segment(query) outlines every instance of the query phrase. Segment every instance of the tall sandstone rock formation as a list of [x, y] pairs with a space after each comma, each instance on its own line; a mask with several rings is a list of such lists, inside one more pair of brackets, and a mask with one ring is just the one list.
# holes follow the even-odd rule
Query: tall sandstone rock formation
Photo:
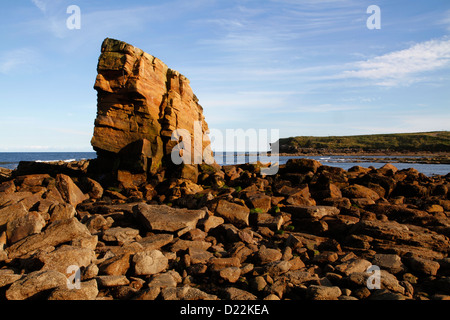
[[180, 142], [171, 140], [172, 132], [177, 129], [186, 129], [191, 139], [191, 154], [203, 154], [204, 149], [208, 148], [205, 153], [211, 155], [209, 141], [203, 141], [203, 137], [207, 137], [208, 126], [203, 115], [203, 110], [189, 84], [189, 80], [178, 72], [169, 68], [159, 59], [125, 42], [107, 38], [103, 42], [97, 68], [98, 73], [94, 87], [98, 93], [97, 116], [95, 122], [94, 134], [91, 143], [96, 152], [99, 165], [103, 170], [128, 170], [132, 172], [154, 174], [165, 164], [169, 164], [171, 151]]

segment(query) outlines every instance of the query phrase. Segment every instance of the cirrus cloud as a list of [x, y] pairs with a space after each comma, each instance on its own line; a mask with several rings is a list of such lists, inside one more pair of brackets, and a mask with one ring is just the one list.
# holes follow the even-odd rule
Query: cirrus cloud
[[406, 49], [389, 53], [363, 61], [358, 61], [353, 64], [353, 70], [347, 70], [340, 74], [338, 78], [358, 78], [378, 81], [377, 85], [398, 85], [402, 83], [410, 83], [415, 82], [417, 74], [450, 67], [450, 39], [435, 39], [416, 44]]

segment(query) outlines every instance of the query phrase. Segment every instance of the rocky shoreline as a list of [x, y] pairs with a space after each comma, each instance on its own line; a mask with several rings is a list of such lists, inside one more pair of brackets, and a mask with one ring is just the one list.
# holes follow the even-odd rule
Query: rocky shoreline
[[351, 160], [354, 162], [363, 162], [386, 163], [409, 163], [432, 164], [450, 164], [450, 155], [445, 152], [440, 153], [406, 152], [401, 153], [397, 152], [385, 152], [381, 151], [373, 152], [345, 152], [329, 151], [327, 152], [313, 152], [279, 153], [278, 156], [300, 156], [304, 157], [313, 156], [332, 156], [355, 157], [359, 157]]
[[[450, 300], [450, 265], [449, 252], [450, 220], [450, 175], [427, 177], [413, 169], [399, 170], [389, 164], [379, 169], [369, 169], [357, 166], [347, 170], [323, 165], [315, 160], [291, 159], [273, 176], [260, 176], [261, 164], [224, 166], [214, 165], [182, 165], [184, 174], [177, 176], [161, 173], [144, 182], [137, 174], [119, 171], [114, 185], [101, 184], [96, 176], [90, 172], [91, 161], [67, 163], [45, 163], [24, 162], [15, 170], [0, 177], [0, 300], [44, 299], [55, 300], [102, 300], [109, 299], [132, 300], [280, 300], [406, 300]], [[79, 289], [68, 286], [68, 279], [75, 279], [69, 266], [75, 266], [79, 272]]]
[[358, 300], [450, 300], [450, 261], [449, 254], [450, 219], [450, 175], [428, 177], [414, 169], [399, 170], [389, 163], [380, 169], [355, 166], [348, 170], [324, 165], [312, 159], [289, 159], [275, 174], [267, 175], [277, 165], [249, 164], [221, 166], [213, 161], [203, 110], [189, 85], [188, 79], [153, 56], [124, 42], [107, 38], [102, 44], [94, 87], [98, 94], [97, 114], [92, 142], [97, 159], [74, 162], [20, 162], [16, 170], [0, 169], [0, 300]]

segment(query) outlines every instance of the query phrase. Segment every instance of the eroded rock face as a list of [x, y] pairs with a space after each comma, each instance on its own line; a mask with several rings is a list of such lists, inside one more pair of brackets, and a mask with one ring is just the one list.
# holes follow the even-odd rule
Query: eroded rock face
[[171, 140], [172, 132], [177, 129], [183, 129], [190, 134], [191, 142], [191, 155], [202, 155], [209, 142], [202, 142], [202, 137], [207, 132], [208, 127], [203, 115], [203, 111], [189, 84], [189, 80], [178, 72], [169, 68], [159, 59], [133, 46], [121, 41], [107, 38], [103, 42], [97, 68], [98, 73], [94, 87], [98, 93], [97, 116], [95, 122], [94, 134], [91, 143], [95, 150], [102, 167], [113, 169], [121, 168], [129, 171], [155, 173], [161, 166], [167, 155], [169, 162], [171, 150], [180, 142]]

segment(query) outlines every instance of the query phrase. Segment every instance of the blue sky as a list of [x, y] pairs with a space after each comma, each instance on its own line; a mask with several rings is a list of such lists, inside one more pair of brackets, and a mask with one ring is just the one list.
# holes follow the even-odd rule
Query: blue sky
[[[225, 129], [278, 129], [280, 137], [303, 135], [319, 136], [450, 130], [450, 0], [411, 1], [361, 0], [204, 0], [128, 1], [24, 0], [2, 2], [0, 25], [0, 151], [92, 151], [90, 144], [96, 112], [96, 93], [93, 88], [101, 43], [107, 37], [123, 40], [157, 57], [189, 78], [194, 92], [199, 99], [210, 128], [225, 133]], [[81, 29], [67, 29], [67, 8], [75, 4], [81, 9]], [[366, 11], [371, 4], [381, 8], [381, 29], [369, 30], [365, 24], [370, 15]], [[218, 142], [213, 146], [219, 151], [224, 147]]]

